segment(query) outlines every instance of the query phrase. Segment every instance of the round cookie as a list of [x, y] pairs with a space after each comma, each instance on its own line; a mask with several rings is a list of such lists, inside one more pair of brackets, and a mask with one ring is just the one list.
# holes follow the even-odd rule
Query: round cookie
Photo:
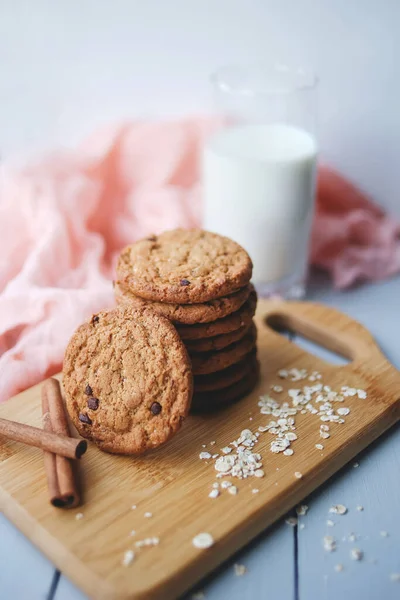
[[248, 395], [253, 390], [257, 384], [259, 376], [259, 367], [257, 364], [241, 381], [226, 388], [212, 392], [196, 393], [194, 394], [191, 407], [191, 413], [195, 413], [212, 412], [224, 408]]
[[182, 229], [174, 229], [139, 241], [125, 248], [120, 255], [117, 266], [117, 281], [137, 296], [153, 301], [184, 304], [202, 303], [231, 294], [249, 283], [252, 273], [252, 262], [246, 251], [238, 244], [229, 238], [199, 229], [186, 230]]
[[172, 324], [166, 319], [149, 310], [134, 310], [128, 305], [113, 310], [100, 312], [78, 328], [70, 340], [64, 357], [63, 378], [67, 408], [74, 425], [82, 436], [95, 442], [101, 449], [112, 453], [139, 454], [163, 444], [179, 430], [189, 410], [192, 395], [193, 383], [190, 361], [185, 348]]
[[129, 303], [136, 308], [141, 308], [148, 307], [172, 321], [173, 323], [190, 325], [198, 323], [208, 323], [224, 317], [238, 310], [246, 302], [254, 288], [250, 283], [233, 294], [204, 303], [198, 304], [176, 304], [148, 301], [135, 295], [130, 292], [120, 284], [116, 283], [114, 289], [117, 304]]
[[221, 350], [239, 341], [244, 337], [251, 327], [251, 323], [246, 325], [237, 330], [230, 333], [202, 339], [194, 340], [185, 340], [184, 343], [189, 354], [195, 353], [215, 351]]
[[190, 358], [192, 363], [192, 370], [194, 375], [208, 374], [222, 370], [238, 362], [253, 350], [254, 350], [257, 336], [257, 330], [255, 325], [253, 324], [249, 332], [238, 342], [220, 351], [194, 354], [190, 354]]
[[256, 350], [253, 350], [240, 361], [228, 368], [206, 375], [198, 375], [194, 377], [194, 393], [205, 392], [211, 392], [228, 387], [238, 382], [246, 376], [257, 365], [257, 357]]
[[248, 298], [244, 304], [236, 311], [224, 317], [208, 323], [202, 323], [190, 325], [177, 324], [177, 330], [183, 340], [196, 340], [231, 333], [246, 325], [250, 325], [256, 310], [257, 300], [257, 293], [251, 284], [251, 290]]

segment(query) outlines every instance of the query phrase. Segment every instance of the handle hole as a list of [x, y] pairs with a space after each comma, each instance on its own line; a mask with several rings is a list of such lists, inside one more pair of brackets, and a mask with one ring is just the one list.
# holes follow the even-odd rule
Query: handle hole
[[354, 359], [352, 350], [346, 343], [322, 329], [317, 325], [301, 321], [294, 316], [282, 313], [274, 313], [267, 316], [265, 320], [266, 324], [275, 332], [288, 338], [300, 348], [326, 362], [335, 365], [342, 365], [347, 364]]

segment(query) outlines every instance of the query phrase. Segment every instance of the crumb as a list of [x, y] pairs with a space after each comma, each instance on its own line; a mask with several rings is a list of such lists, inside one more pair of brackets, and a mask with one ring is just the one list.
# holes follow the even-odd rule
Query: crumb
[[289, 518], [285, 520], [286, 524], [291, 525], [289, 526], [295, 527], [297, 525], [298, 521], [299, 520], [295, 517], [289, 517]]
[[336, 550], [336, 543], [333, 537], [331, 536], [324, 536], [323, 541], [323, 545], [325, 550], [329, 552], [332, 552]]
[[146, 512], [145, 514], [144, 512], [144, 517], [146, 518], [150, 518], [154, 515], [150, 512]]
[[360, 549], [356, 548], [352, 548], [350, 552], [350, 558], [351, 556], [352, 560], [356, 560], [358, 561], [362, 559], [363, 557], [363, 553]]
[[297, 471], [294, 474], [295, 478], [300, 479], [303, 477], [302, 473]]
[[240, 564], [234, 564], [234, 569], [236, 577], [237, 576], [242, 576], [247, 572], [247, 568], [244, 565]]
[[220, 494], [219, 490], [214, 488], [209, 494], [209, 497], [212, 498], [217, 498]]
[[347, 509], [344, 505], [338, 504], [339, 505], [334, 505], [330, 507], [329, 512], [332, 513], [336, 514], [343, 515], [347, 513]]
[[77, 521], [83, 519], [84, 516], [83, 513], [80, 512], [76, 514], [75, 517], [75, 518]]
[[309, 507], [306, 505], [301, 505], [296, 508], [296, 512], [298, 516], [302, 516], [306, 515], [307, 512]]
[[357, 511], [361, 511], [360, 512], [364, 510], [364, 507], [360, 505], [359, 505], [356, 507]]

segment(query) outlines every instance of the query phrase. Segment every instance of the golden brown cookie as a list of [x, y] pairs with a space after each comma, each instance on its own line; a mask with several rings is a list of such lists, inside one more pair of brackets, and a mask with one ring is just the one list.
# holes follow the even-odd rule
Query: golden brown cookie
[[252, 262], [246, 251], [237, 243], [226, 237], [199, 229], [186, 230], [177, 229], [141, 240], [125, 248], [120, 255], [117, 266], [117, 280], [127, 289], [137, 296], [151, 301], [184, 304], [202, 303], [231, 294], [249, 283], [252, 273]]
[[209, 323], [202, 323], [190, 325], [177, 324], [177, 330], [183, 340], [196, 340], [230, 333], [237, 330], [246, 325], [250, 325], [256, 310], [257, 300], [257, 295], [255, 290], [252, 285], [249, 297], [240, 309], [223, 318], [218, 319]]
[[230, 333], [202, 339], [194, 340], [184, 340], [184, 343], [189, 354], [203, 352], [208, 352], [221, 350], [242, 339], [248, 332], [251, 326], [251, 321], [250, 324], [244, 326], [237, 330]]
[[191, 413], [195, 413], [212, 412], [224, 408], [248, 395], [256, 386], [259, 378], [259, 367], [257, 364], [247, 375], [238, 382], [226, 388], [211, 392], [195, 393], [193, 397], [191, 408]]
[[245, 377], [248, 373], [254, 369], [257, 364], [256, 350], [253, 350], [252, 352], [245, 356], [242, 360], [228, 368], [206, 375], [198, 375], [194, 377], [194, 393], [203, 392], [210, 392], [222, 389], [230, 386], [238, 382]]
[[78, 328], [72, 337], [66, 350], [63, 368], [63, 378], [68, 412], [76, 428], [82, 436], [93, 441], [103, 450], [114, 453], [129, 454], [139, 454], [163, 444], [179, 430], [190, 406], [193, 385], [190, 361], [185, 348], [172, 324], [166, 319], [149, 310], [134, 310], [128, 305], [113, 310], [100, 312]]
[[250, 331], [238, 342], [222, 350], [213, 352], [190, 354], [192, 364], [193, 375], [208, 374], [223, 370], [238, 362], [248, 354], [254, 350], [256, 342], [257, 332], [255, 325], [252, 325]]
[[174, 304], [148, 301], [136, 296], [130, 292], [120, 284], [116, 283], [114, 289], [117, 304], [129, 303], [136, 308], [141, 308], [148, 307], [172, 321], [174, 323], [187, 324], [206, 323], [220, 319], [238, 310], [246, 301], [251, 293], [254, 289], [251, 284], [230, 295], [200, 304]]

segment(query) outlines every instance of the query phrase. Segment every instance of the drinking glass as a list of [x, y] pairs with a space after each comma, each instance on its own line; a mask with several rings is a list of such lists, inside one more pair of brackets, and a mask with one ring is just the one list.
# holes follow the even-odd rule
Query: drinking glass
[[302, 297], [305, 292], [309, 244], [315, 197], [317, 153], [316, 130], [316, 101], [317, 79], [313, 73], [303, 68], [277, 64], [273, 65], [258, 64], [247, 66], [224, 66], [212, 75], [211, 79], [220, 118], [220, 126], [207, 142], [203, 152], [204, 228], [230, 237], [239, 242], [249, 253], [254, 263], [253, 280], [259, 293], [264, 296], [277, 295], [287, 298]]

